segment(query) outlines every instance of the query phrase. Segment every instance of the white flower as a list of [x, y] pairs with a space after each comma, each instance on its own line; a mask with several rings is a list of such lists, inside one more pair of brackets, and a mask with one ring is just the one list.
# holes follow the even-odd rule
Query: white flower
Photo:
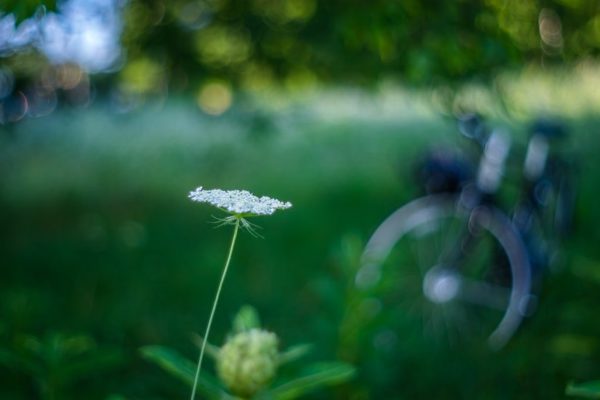
[[190, 192], [188, 197], [193, 201], [210, 204], [235, 215], [249, 216], [254, 215], [270, 215], [279, 209], [287, 209], [293, 205], [289, 202], [285, 202], [265, 196], [258, 197], [247, 191], [243, 190], [231, 190], [227, 191], [218, 189], [206, 190], [199, 186], [198, 188]]

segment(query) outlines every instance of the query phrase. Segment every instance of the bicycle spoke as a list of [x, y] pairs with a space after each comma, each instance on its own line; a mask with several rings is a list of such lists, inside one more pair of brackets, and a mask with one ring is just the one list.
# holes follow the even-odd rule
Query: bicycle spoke
[[452, 255], [460, 251], [466, 226], [463, 220], [454, 218], [450, 221], [446, 230], [439, 230], [443, 236], [442, 243], [445, 243], [439, 249], [439, 255], [437, 259], [437, 264], [452, 263]]
[[469, 303], [501, 311], [504, 311], [508, 306], [510, 298], [510, 289], [501, 286], [490, 284], [486, 282], [462, 278], [461, 283], [461, 289], [459, 293], [460, 299]]
[[419, 269], [422, 278], [425, 275], [429, 266], [427, 259], [426, 253], [427, 251], [424, 247], [424, 241], [417, 241], [415, 246], [417, 247], [417, 259], [416, 259]]
[[418, 329], [423, 335], [454, 344], [462, 340], [483, 342], [486, 338], [496, 349], [507, 341], [514, 332], [523, 317], [516, 312], [515, 301], [529, 290], [527, 257], [521, 241], [512, 228], [509, 219], [491, 207], [479, 218], [472, 219], [473, 214], [457, 210], [455, 201], [445, 196], [434, 196], [417, 200], [398, 210], [377, 230], [364, 254], [381, 254], [381, 262], [374, 264], [381, 273], [381, 279], [376, 287], [376, 296], [382, 300], [382, 310], [388, 329], [409, 330], [413, 327]]

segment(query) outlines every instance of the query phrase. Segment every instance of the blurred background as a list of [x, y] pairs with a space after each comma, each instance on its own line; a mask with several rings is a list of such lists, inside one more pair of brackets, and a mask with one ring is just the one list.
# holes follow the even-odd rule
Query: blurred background
[[[152, 344], [169, 345], [194, 360], [198, 352], [189, 335], [203, 330], [231, 234], [228, 228], [215, 229], [209, 222], [218, 211], [188, 201], [187, 193], [196, 187], [242, 189], [292, 202], [293, 209], [257, 220], [264, 240], [241, 234], [211, 336], [212, 343], [222, 344], [234, 314], [244, 303], [256, 306], [266, 327], [278, 334], [283, 345], [314, 343], [314, 360], [342, 360], [358, 367], [353, 381], [312, 395], [314, 399], [479, 398], [500, 399], [563, 398], [567, 382], [600, 379], [600, 263], [599, 234], [600, 138], [600, 3], [595, 0], [375, 1], [267, 0], [1, 0], [0, 23], [0, 397], [4, 399], [138, 399], [185, 398], [190, 389], [139, 357], [138, 347]], [[353, 285], [362, 250], [372, 232], [389, 213], [423, 192], [414, 178], [415, 163], [429, 146], [452, 149], [467, 145], [456, 129], [456, 115], [473, 110], [512, 134], [516, 147], [526, 145], [528, 124], [539, 115], [561, 117], [570, 133], [559, 149], [577, 162], [577, 198], [573, 231], [560, 248], [560, 262], [545, 278], [538, 309], [503, 350], [494, 353], [480, 343], [435, 341], [415, 328], [400, 331], [364, 322], [374, 307]]]

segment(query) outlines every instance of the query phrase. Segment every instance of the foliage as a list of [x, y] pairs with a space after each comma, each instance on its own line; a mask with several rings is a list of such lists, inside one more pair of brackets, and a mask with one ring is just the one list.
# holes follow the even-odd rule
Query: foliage
[[572, 383], [569, 384], [566, 389], [566, 395], [584, 398], [600, 398], [600, 381], [590, 381], [588, 382], [578, 384]]
[[[288, 400], [299, 398], [309, 392], [327, 385], [333, 385], [345, 382], [354, 375], [354, 368], [346, 363], [338, 362], [320, 362], [304, 366], [292, 375], [284, 373], [278, 375], [277, 380], [269, 387], [247, 397], [247, 394], [241, 397], [261, 400], [259, 399]], [[194, 363], [178, 354], [175, 350], [159, 346], [145, 346], [140, 351], [146, 359], [155, 363], [168, 372], [191, 386], [194, 381]], [[247, 306], [244, 306], [234, 319], [233, 330], [237, 335], [260, 328], [256, 312]], [[199, 381], [199, 390], [206, 398], [216, 400], [222, 399], [232, 400], [238, 397], [229, 394], [216, 384], [214, 378], [203, 374]], [[280, 366], [296, 360], [306, 354], [309, 349], [306, 345], [297, 345], [278, 355], [278, 362]], [[209, 353], [219, 362], [224, 355], [221, 350], [212, 346], [213, 350]]]
[[115, 349], [107, 349], [99, 348], [93, 339], [85, 335], [66, 335], [55, 333], [40, 339], [31, 335], [24, 335], [15, 338], [12, 346], [6, 347], [0, 347], [0, 365], [12, 371], [26, 375], [37, 384], [40, 397], [44, 399], [59, 399], [64, 397], [74, 382], [101, 371], [113, 369], [124, 361], [122, 353]]
[[152, 59], [176, 86], [183, 84], [182, 78], [192, 84], [209, 76], [226, 79], [240, 86], [254, 87], [270, 80], [276, 80], [290, 86], [305, 85], [315, 81], [369, 84], [382, 78], [392, 76], [417, 84], [435, 81], [453, 81], [489, 76], [500, 69], [542, 59], [549, 61], [570, 61], [597, 55], [600, 49], [600, 37], [593, 27], [600, 12], [600, 7], [595, 0], [573, 1], [526, 1], [512, 0], [440, 2], [434, 0], [422, 1], [378, 1], [256, 0], [245, 2], [232, 2], [213, 0], [203, 2], [148, 0], [133, 0], [127, 12], [127, 24], [124, 38], [133, 62], [138, 59]]
[[[386, 1], [253, 0], [245, 2], [216, 0], [130, 0], [125, 7], [123, 42], [128, 58], [120, 74], [108, 80], [132, 95], [163, 93], [167, 87], [172, 91], [197, 91], [201, 84], [224, 81], [237, 87], [254, 90], [276, 82], [292, 88], [314, 85], [317, 81], [330, 83], [371, 84], [389, 76], [415, 84], [450, 82], [493, 77], [499, 70], [531, 63], [546, 65], [565, 62], [569, 63], [598, 56], [600, 49], [600, 32], [597, 28], [600, 6], [596, 0], [573, 0], [531, 1], [507, 0], [439, 2], [434, 0], [420, 1]], [[23, 15], [39, 2], [29, 0], [24, 2], [7, 2], [5, 9]], [[51, 7], [54, 1], [43, 1]]]
[[17, 22], [21, 22], [25, 19], [30, 17], [36, 13], [42, 13], [47, 10], [51, 11], [56, 9], [56, 0], [0, 0], [0, 11], [13, 13], [15, 15]]
[[[482, 392], [489, 399], [563, 399], [566, 383], [600, 376], [600, 322], [597, 317], [600, 277], [598, 186], [600, 171], [597, 167], [597, 100], [583, 89], [594, 95], [594, 80], [576, 80], [573, 74], [556, 81], [563, 87], [545, 86], [542, 95], [526, 83], [547, 84], [534, 71], [524, 79], [514, 79], [515, 95], [523, 93], [518, 116], [525, 117], [543, 104], [566, 110], [571, 133], [568, 149], [575, 150], [580, 164], [576, 229], [559, 255], [562, 267], [547, 274], [537, 312], [503, 351], [493, 352], [478, 346], [438, 343], [410, 325], [389, 333], [363, 322], [374, 304], [354, 290], [354, 275], [365, 240], [386, 215], [418, 194], [411, 169], [427, 145], [448, 148], [464, 144], [453, 122], [422, 102], [432, 94], [412, 92], [407, 97], [384, 91], [379, 97], [355, 91], [320, 92], [307, 100], [271, 98], [276, 109], [240, 102], [219, 118], [201, 114], [189, 98], [180, 98], [127, 114], [114, 113], [104, 104], [81, 111], [64, 110], [42, 119], [30, 119], [0, 134], [0, 327], [3, 348], [13, 348], [14, 338], [29, 334], [45, 339], [49, 332], [86, 332], [103, 350], [117, 348], [130, 355], [141, 347], [157, 343], [190, 357], [198, 351], [188, 334], [202, 329], [224, 256], [220, 250], [229, 233], [206, 223], [212, 213], [184, 198], [189, 189], [200, 182], [210, 187], [242, 188], [292, 201], [295, 207], [277, 217], [262, 220], [264, 239], [246, 237], [236, 250], [236, 272], [228, 280], [213, 331], [216, 338], [224, 338], [229, 329], [229, 318], [250, 299], [260, 311], [268, 329], [279, 334], [284, 349], [293, 349], [289, 344], [311, 342], [313, 351], [284, 367], [291, 373], [320, 360], [340, 360], [356, 367], [355, 379], [324, 390], [310, 392], [305, 398], [371, 399], [418, 398], [462, 399]], [[131, 398], [186, 398], [190, 388], [139, 357], [127, 357], [121, 365], [70, 381], [64, 399], [82, 398], [103, 399], [112, 392]], [[32, 376], [4, 364], [0, 366], [0, 398], [33, 399], [40, 390]], [[515, 134], [515, 166], [519, 164], [526, 123], [516, 118], [503, 123]], [[397, 308], [393, 324], [403, 324], [402, 307]], [[504, 115], [490, 103], [490, 115]]]
[[[194, 379], [195, 363], [182, 356], [172, 349], [159, 346], [147, 346], [140, 349], [142, 356], [146, 359], [155, 363], [167, 372], [181, 380], [190, 386], [192, 386]], [[216, 383], [212, 377], [208, 377], [202, 371], [198, 383], [200, 392], [209, 399], [234, 399], [234, 397], [228, 394]]]

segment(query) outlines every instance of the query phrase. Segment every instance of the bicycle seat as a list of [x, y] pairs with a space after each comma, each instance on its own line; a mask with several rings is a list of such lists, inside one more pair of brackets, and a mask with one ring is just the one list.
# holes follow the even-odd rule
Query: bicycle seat
[[530, 127], [530, 131], [531, 135], [540, 135], [545, 137], [548, 139], [561, 139], [567, 136], [567, 132], [565, 127], [563, 123], [557, 119], [547, 118], [539, 118], [533, 122]]
[[446, 149], [433, 149], [427, 153], [417, 165], [416, 175], [415, 177], [419, 185], [423, 185], [426, 193], [455, 193], [459, 192], [465, 183], [472, 179], [473, 173], [473, 168], [462, 155], [453, 151]]

